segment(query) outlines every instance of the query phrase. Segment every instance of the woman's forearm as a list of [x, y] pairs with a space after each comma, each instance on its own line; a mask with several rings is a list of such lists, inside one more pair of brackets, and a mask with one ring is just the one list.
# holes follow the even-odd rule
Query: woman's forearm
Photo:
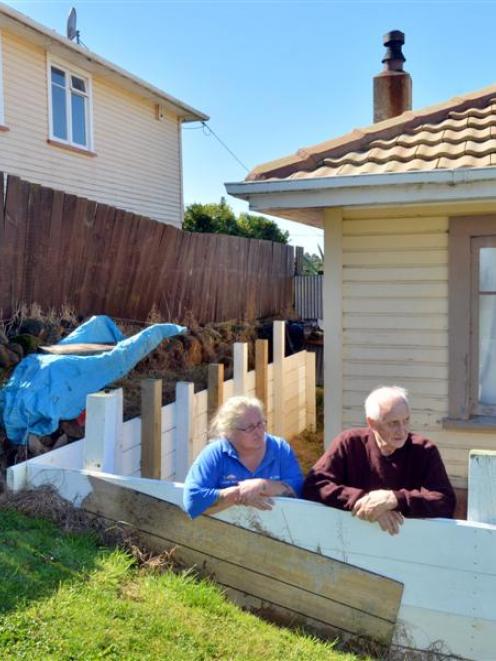
[[204, 514], [210, 514], [222, 511], [232, 506], [240, 504], [240, 491], [239, 486], [232, 486], [234, 487], [229, 487], [219, 490], [219, 497], [217, 501], [211, 506], [205, 510]]

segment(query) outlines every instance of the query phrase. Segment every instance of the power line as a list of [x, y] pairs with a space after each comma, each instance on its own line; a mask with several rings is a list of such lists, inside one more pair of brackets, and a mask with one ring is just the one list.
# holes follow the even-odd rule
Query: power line
[[194, 130], [203, 129], [204, 135], [212, 135], [231, 156], [235, 159], [237, 163], [243, 167], [246, 172], [251, 171], [225, 143], [205, 121], [201, 121], [201, 126], [193, 127], [183, 127], [184, 129], [189, 130]]

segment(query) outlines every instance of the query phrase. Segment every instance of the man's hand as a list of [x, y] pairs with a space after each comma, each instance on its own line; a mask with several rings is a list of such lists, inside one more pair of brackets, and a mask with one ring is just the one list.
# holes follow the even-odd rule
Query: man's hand
[[398, 534], [400, 530], [400, 527], [403, 523], [404, 519], [403, 515], [399, 512], [395, 511], [385, 511], [377, 520], [377, 521], [383, 531], [389, 532], [389, 534], [394, 535]]
[[374, 490], [357, 500], [352, 510], [352, 514], [363, 520], [371, 522], [378, 521], [383, 514], [395, 509], [398, 505], [397, 499], [393, 492], [389, 490], [384, 490]]

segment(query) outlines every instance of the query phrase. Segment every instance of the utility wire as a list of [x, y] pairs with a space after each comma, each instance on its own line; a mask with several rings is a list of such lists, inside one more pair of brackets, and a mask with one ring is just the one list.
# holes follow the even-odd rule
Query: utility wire
[[231, 156], [235, 159], [237, 163], [243, 167], [246, 172], [249, 172], [250, 170], [237, 156], [221, 139], [214, 131], [211, 127], [207, 125], [205, 121], [201, 121], [201, 126], [193, 127], [184, 127], [185, 130], [192, 130], [203, 129], [204, 135], [212, 135]]

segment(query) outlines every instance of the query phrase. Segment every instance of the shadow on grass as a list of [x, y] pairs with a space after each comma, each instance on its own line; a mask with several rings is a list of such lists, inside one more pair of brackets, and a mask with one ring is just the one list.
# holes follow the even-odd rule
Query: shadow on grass
[[51, 594], [58, 589], [61, 582], [83, 580], [97, 567], [102, 556], [106, 551], [100, 547], [92, 534], [71, 534], [63, 533], [53, 524], [45, 520], [32, 518], [10, 509], [0, 509], [0, 615], [10, 610]]

